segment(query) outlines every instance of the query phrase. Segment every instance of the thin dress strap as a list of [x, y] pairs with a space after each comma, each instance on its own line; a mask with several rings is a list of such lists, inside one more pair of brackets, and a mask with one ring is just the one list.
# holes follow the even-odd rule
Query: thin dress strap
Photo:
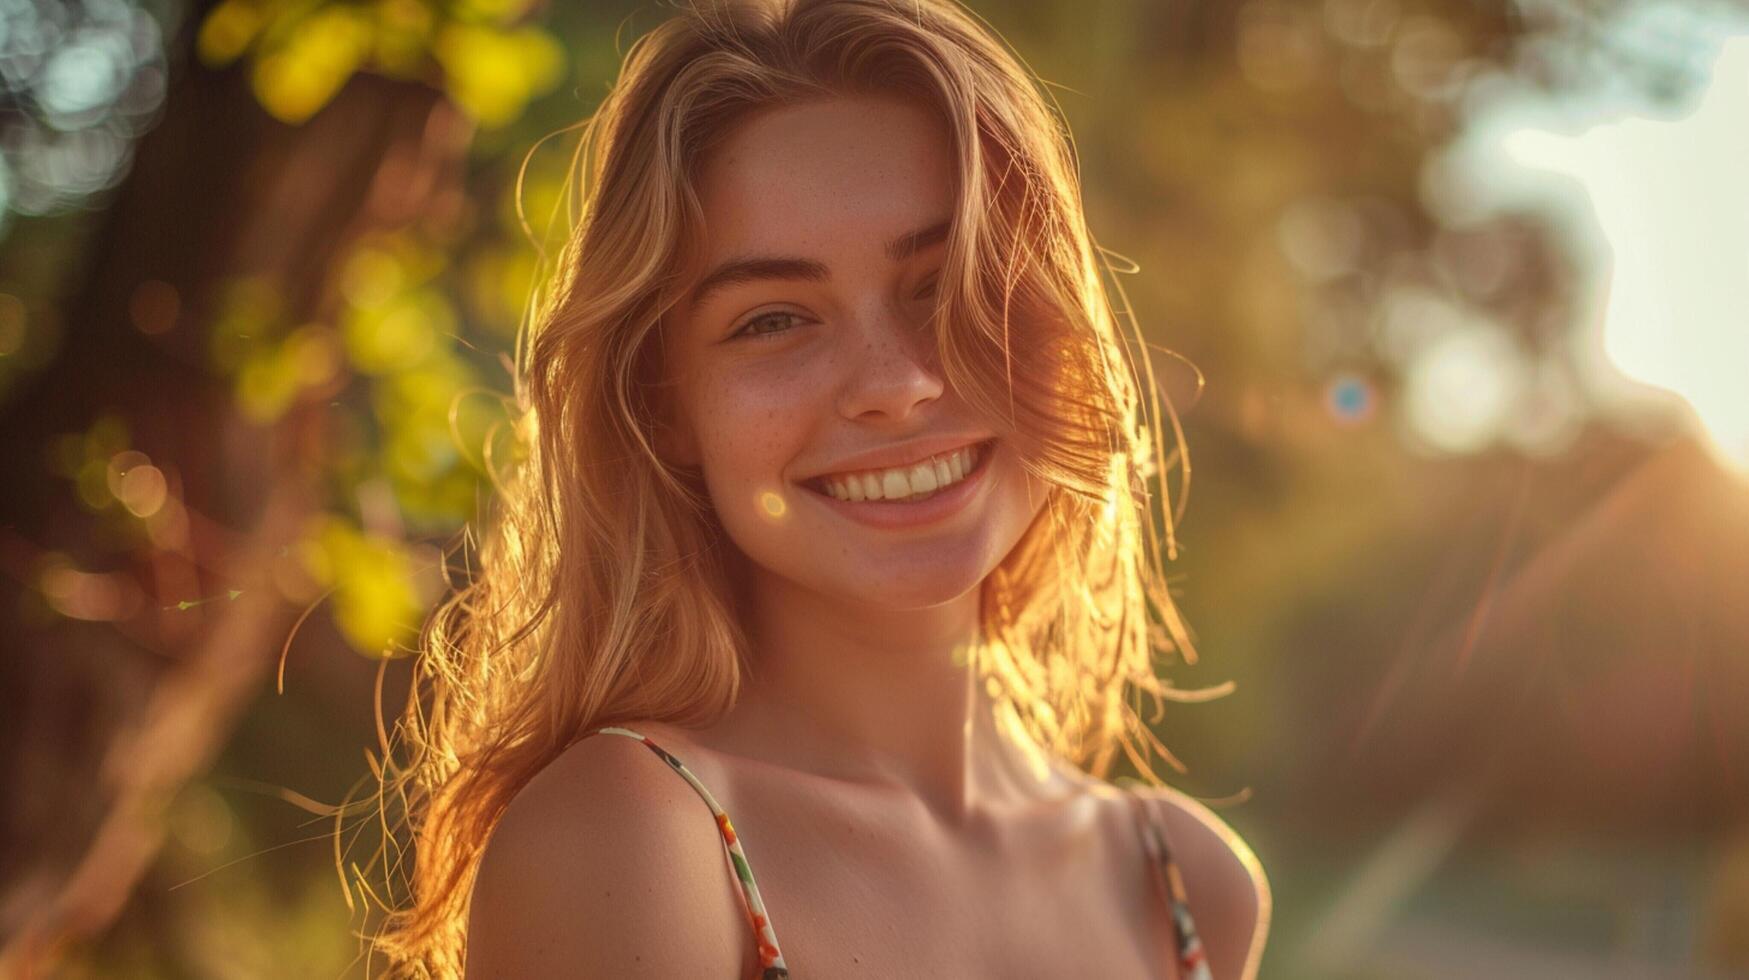
[[735, 870], [746, 904], [750, 922], [754, 930], [761, 968], [760, 980], [781, 980], [790, 976], [746, 856], [727, 814], [700, 780], [677, 758], [643, 734], [624, 727], [605, 726], [595, 730], [638, 739], [685, 779], [701, 796], [713, 814]]
[[1156, 888], [1170, 909], [1178, 952], [1177, 969], [1182, 980], [1213, 980], [1206, 959], [1206, 954], [1190, 911], [1182, 875], [1171, 854], [1164, 831], [1153, 808], [1147, 805], [1138, 792], [1126, 790], [1130, 798]]

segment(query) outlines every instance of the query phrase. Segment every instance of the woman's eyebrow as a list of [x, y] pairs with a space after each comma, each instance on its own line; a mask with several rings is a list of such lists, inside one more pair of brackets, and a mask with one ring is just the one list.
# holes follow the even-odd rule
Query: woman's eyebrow
[[[830, 280], [830, 272], [826, 265], [816, 260], [792, 257], [751, 257], [729, 260], [717, 266], [693, 288], [690, 300], [692, 306], [700, 305], [714, 292], [732, 285], [763, 280], [783, 280], [821, 282]], [[950, 223], [944, 220], [905, 234], [887, 244], [885, 252], [893, 261], [901, 261], [924, 248], [945, 241], [950, 229]]]
[[886, 246], [886, 252], [893, 261], [900, 261], [926, 247], [943, 242], [947, 239], [950, 228], [950, 221], [944, 220], [918, 230], [903, 235]]

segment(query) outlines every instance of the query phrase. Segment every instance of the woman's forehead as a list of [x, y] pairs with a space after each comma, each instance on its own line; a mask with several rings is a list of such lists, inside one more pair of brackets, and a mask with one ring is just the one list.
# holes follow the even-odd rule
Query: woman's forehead
[[952, 211], [956, 163], [948, 129], [936, 114], [916, 103], [878, 97], [836, 97], [760, 111], [737, 124], [706, 156], [699, 172], [699, 193], [705, 221], [700, 238], [707, 261], [747, 254], [860, 246], [876, 250], [893, 237]]

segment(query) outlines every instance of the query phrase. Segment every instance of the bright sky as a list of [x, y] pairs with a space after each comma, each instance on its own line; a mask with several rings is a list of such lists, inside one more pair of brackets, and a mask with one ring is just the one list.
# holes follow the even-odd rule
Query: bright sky
[[1456, 156], [1483, 209], [1528, 207], [1550, 212], [1568, 236], [1593, 307], [1575, 338], [1592, 356], [1590, 384], [1603, 396], [1627, 404], [1658, 401], [1644, 386], [1681, 397], [1723, 461], [1749, 473], [1749, 28], [1721, 23], [1709, 28], [1715, 53], [1703, 88], [1679, 110], [1657, 118], [1641, 106], [1626, 107], [1623, 93], [1603, 93], [1590, 102], [1524, 101], [1503, 105], [1480, 121]]
[[1610, 361], [1628, 377], [1675, 392], [1687, 400], [1718, 445], [1738, 466], [1749, 468], [1749, 210], [1749, 37], [1738, 37], [1724, 44], [1700, 106], [1681, 119], [1662, 120], [1632, 117], [1594, 127], [1575, 137], [1524, 129], [1508, 137], [1506, 151], [1521, 163], [1573, 176], [1585, 187], [1614, 260], [1603, 326], [1603, 348]]

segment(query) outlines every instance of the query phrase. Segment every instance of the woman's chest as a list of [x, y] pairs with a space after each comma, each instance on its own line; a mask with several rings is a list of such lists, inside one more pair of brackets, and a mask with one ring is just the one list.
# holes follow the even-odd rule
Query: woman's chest
[[952, 903], [901, 892], [889, 895], [893, 903], [874, 902], [848, 908], [838, 903], [840, 888], [787, 888], [784, 901], [767, 903], [791, 977], [801, 980], [866, 977], [940, 978], [944, 980], [1010, 980], [1039, 977], [1170, 978], [1170, 942], [1150, 925], [1137, 922], [1110, 902], [1088, 903], [1062, 893], [1033, 896], [986, 893]]
[[1084, 822], [1011, 829], [994, 845], [949, 844], [903, 818], [802, 810], [780, 815], [745, 806], [735, 821], [785, 961], [797, 980], [844, 977], [1003, 978], [1090, 976], [1121, 978], [1170, 977], [1173, 948], [1167, 911], [1153, 888], [1138, 842], [1122, 835], [1132, 829], [1106, 812], [1089, 813]]

